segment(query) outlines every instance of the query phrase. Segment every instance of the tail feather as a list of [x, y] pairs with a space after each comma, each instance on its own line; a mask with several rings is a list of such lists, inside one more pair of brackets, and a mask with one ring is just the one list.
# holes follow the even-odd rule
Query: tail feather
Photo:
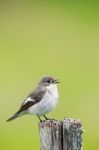
[[17, 113], [15, 114], [10, 118], [6, 121], [11, 121], [17, 118], [18, 116], [19, 118], [19, 114]]

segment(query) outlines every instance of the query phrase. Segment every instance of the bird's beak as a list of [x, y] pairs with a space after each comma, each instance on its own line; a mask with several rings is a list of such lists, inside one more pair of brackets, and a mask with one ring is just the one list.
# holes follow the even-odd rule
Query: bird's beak
[[57, 79], [53, 81], [55, 82], [53, 83], [57, 83], [56, 84], [61, 82]]

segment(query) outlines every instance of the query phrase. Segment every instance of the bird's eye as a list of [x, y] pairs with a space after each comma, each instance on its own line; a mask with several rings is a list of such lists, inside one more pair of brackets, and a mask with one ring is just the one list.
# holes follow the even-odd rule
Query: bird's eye
[[50, 81], [52, 80], [47, 80], [48, 83], [52, 82]]

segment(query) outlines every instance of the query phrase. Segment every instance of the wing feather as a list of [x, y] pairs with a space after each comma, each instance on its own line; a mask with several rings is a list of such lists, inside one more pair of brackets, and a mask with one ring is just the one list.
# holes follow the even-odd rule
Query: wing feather
[[43, 97], [46, 92], [46, 90], [38, 88], [39, 89], [35, 89], [32, 93], [30, 93], [26, 99], [22, 104], [18, 112], [18, 113], [22, 112], [26, 110], [30, 107], [38, 103], [42, 100]]

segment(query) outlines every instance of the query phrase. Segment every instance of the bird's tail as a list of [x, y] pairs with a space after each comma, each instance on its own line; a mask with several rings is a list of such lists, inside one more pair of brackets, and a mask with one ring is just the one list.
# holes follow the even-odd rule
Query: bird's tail
[[7, 121], [11, 121], [15, 119], [21, 115], [17, 112], [18, 113], [15, 113], [12, 117], [7, 120]]

